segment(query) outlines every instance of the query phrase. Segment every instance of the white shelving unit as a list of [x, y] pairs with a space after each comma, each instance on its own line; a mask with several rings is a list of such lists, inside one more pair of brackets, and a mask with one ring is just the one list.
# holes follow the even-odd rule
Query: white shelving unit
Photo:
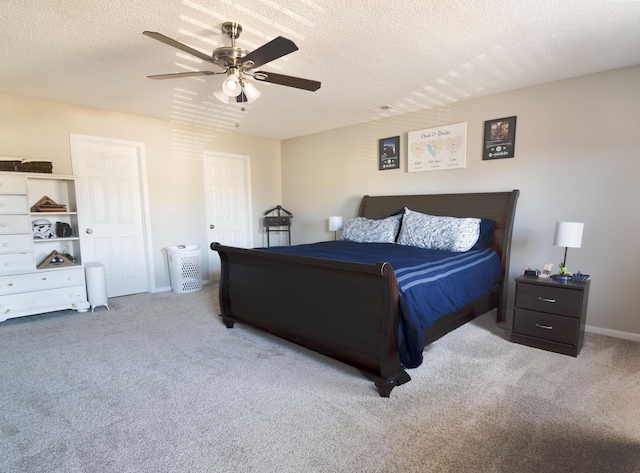
[[[89, 308], [79, 235], [76, 195], [76, 177], [50, 174], [0, 172], [0, 297], [0, 322], [9, 318], [66, 309], [74, 309], [84, 313]], [[57, 222], [63, 222], [71, 226], [72, 235], [68, 237], [34, 238], [32, 232], [33, 221], [43, 218], [51, 222], [54, 235]], [[45, 196], [58, 203], [66, 205], [66, 212], [32, 212], [32, 207]], [[64, 255], [66, 260], [74, 264], [49, 265], [45, 268], [38, 268], [54, 251]]]

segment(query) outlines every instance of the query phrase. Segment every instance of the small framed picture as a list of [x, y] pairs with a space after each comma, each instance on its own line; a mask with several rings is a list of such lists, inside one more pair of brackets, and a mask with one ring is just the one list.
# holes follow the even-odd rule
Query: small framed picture
[[513, 158], [515, 149], [516, 121], [516, 116], [485, 121], [484, 136], [483, 160], [488, 160], [508, 158]]
[[400, 152], [399, 148], [400, 146], [400, 137], [396, 136], [379, 140], [379, 170], [398, 169], [400, 166], [399, 160]]

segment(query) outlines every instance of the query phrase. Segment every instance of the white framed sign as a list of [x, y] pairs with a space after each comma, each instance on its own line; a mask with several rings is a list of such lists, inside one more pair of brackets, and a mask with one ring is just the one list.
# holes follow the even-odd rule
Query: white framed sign
[[408, 132], [408, 161], [407, 172], [415, 172], [466, 168], [467, 122]]

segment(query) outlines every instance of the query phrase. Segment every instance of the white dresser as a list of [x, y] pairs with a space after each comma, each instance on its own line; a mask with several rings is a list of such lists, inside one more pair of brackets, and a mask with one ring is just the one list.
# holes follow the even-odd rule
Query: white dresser
[[[76, 202], [76, 177], [48, 174], [0, 172], [0, 322], [10, 318], [72, 308], [84, 313], [89, 307], [87, 296], [84, 269], [82, 265]], [[32, 222], [39, 219], [50, 220], [54, 233], [57, 222], [63, 222], [69, 225], [72, 231], [70, 236], [42, 239], [32, 237]], [[47, 212], [31, 211], [33, 206], [45, 196], [66, 207], [63, 211]], [[60, 266], [50, 264], [38, 269], [54, 251], [66, 256]]]

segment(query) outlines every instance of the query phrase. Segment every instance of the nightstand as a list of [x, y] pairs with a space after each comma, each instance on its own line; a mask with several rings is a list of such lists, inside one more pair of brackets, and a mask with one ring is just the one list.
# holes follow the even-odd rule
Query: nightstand
[[581, 282], [561, 281], [550, 278], [540, 278], [533, 276], [521, 276], [516, 279], [516, 292], [511, 337], [512, 342], [573, 356], [577, 356], [582, 346], [583, 340], [590, 281]]

